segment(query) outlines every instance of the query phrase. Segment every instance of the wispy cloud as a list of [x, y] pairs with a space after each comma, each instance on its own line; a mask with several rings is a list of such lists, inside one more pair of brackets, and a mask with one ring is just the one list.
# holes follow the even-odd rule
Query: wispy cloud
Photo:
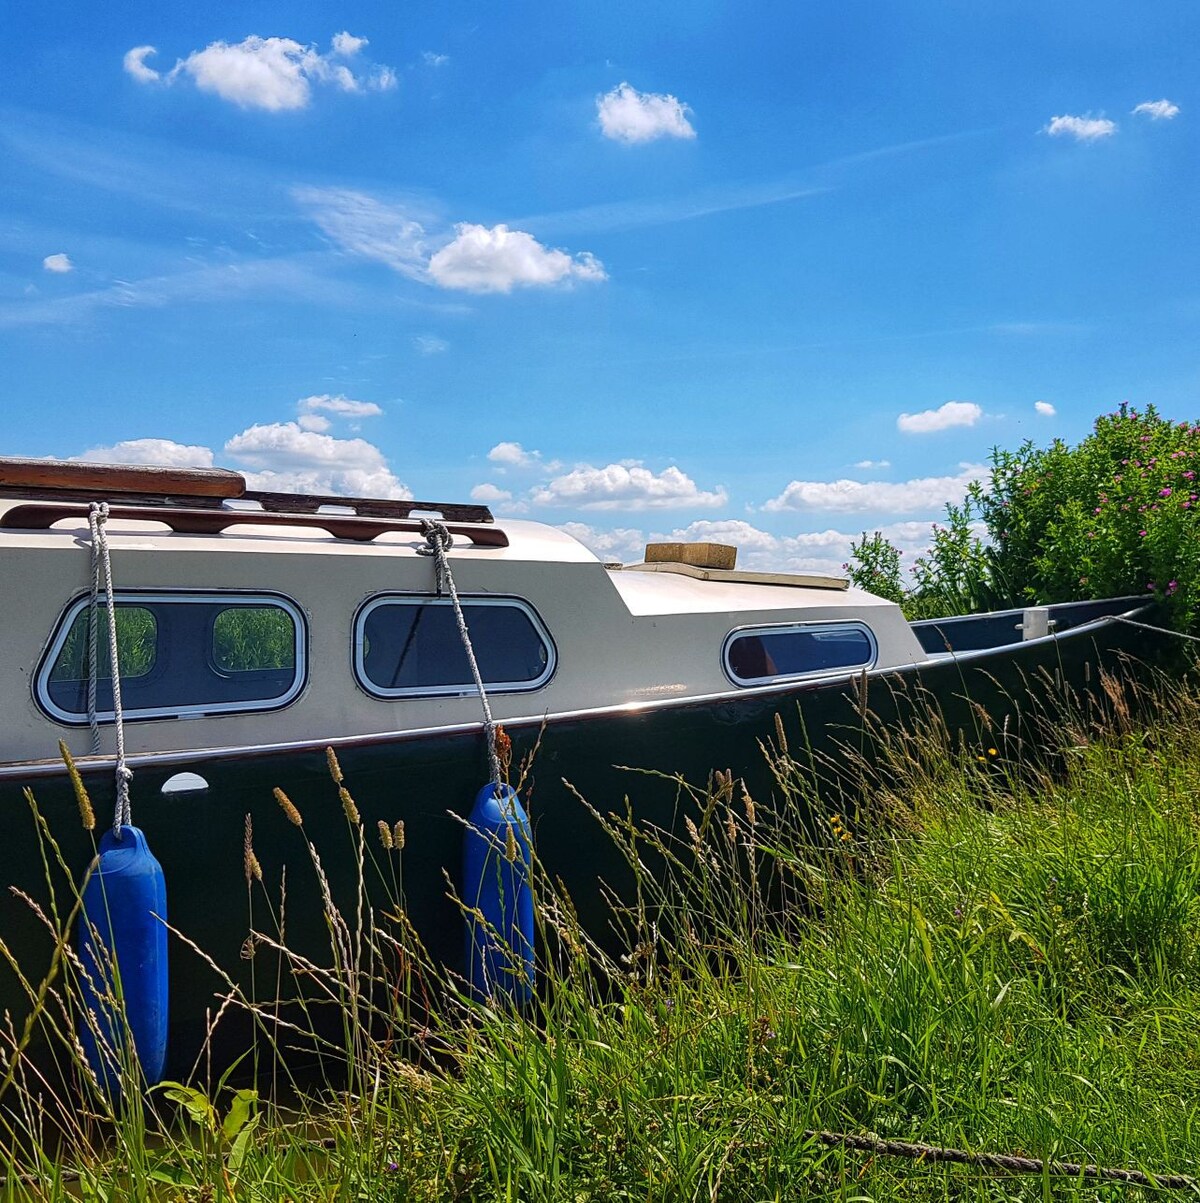
[[874, 481], [864, 482], [848, 479], [829, 481], [794, 480], [777, 496], [765, 502], [761, 508], [767, 512], [790, 511], [904, 513], [935, 512], [947, 503], [961, 502], [971, 482], [984, 476], [988, 470], [984, 465], [964, 464], [956, 475], [918, 478], [897, 482]]
[[1170, 120], [1176, 117], [1181, 111], [1178, 105], [1164, 98], [1156, 101], [1141, 102], [1131, 111], [1135, 115], [1146, 116], [1155, 121]]

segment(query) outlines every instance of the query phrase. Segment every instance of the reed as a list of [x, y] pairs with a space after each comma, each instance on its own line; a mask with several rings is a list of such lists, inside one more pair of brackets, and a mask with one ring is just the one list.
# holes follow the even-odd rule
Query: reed
[[[583, 927], [571, 899], [534, 856], [540, 992], [527, 1010], [476, 1002], [426, 954], [404, 910], [403, 860], [422, 851], [398, 823], [370, 833], [347, 807], [344, 837], [358, 877], [350, 892], [335, 890], [324, 867], [338, 850], [317, 848], [283, 802], [278, 831], [253, 838], [296, 840], [308, 882], [293, 867], [286, 890], [314, 889], [324, 909], [329, 948], [320, 958], [289, 949], [283, 886], [248, 870], [250, 953], [274, 965], [274, 997], [258, 998], [228, 977], [215, 1025], [237, 1011], [251, 1020], [259, 1083], [197, 1069], [191, 1080], [145, 1093], [128, 1064], [120, 1100], [107, 1100], [90, 1079], [72, 1032], [78, 969], [65, 940], [57, 977], [26, 987], [42, 1004], [35, 1024], [66, 1087], [26, 1055], [19, 1030], [0, 1028], [6, 1090], [0, 1097], [1, 1199], [115, 1199], [852, 1200], [1149, 1199], [1160, 1191], [1065, 1177], [1000, 1177], [979, 1167], [894, 1160], [816, 1139], [816, 1129], [1200, 1176], [1200, 692], [1192, 680], [1160, 679], [1141, 687], [1110, 679], [1094, 704], [1048, 696], [1021, 738], [979, 720], [976, 740], [955, 739], [931, 708], [903, 728], [877, 725], [867, 703], [833, 759], [813, 754], [795, 713], [783, 711], [767, 755], [777, 788], [753, 799], [732, 772], [679, 786], [678, 814], [669, 828], [638, 821], [638, 774], [630, 774], [626, 799], [577, 799], [597, 835], [622, 851], [632, 886], [611, 899], [608, 933]], [[44, 920], [60, 937], [69, 933], [76, 893], [44, 830], [45, 865], [56, 903]], [[343, 806], [354, 784], [331, 753], [327, 806]], [[292, 1071], [298, 1044], [318, 1055], [325, 1078], [306, 1082]]]

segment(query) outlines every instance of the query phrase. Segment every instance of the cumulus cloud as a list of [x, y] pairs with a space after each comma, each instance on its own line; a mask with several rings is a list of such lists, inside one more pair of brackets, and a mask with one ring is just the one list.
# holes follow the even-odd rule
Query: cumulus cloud
[[325, 394], [310, 396], [299, 401], [297, 406], [300, 414], [314, 414], [321, 411], [345, 418], [362, 418], [382, 415], [383, 411], [379, 404], [350, 399], [340, 394], [336, 396]]
[[145, 59], [156, 52], [153, 46], [138, 46], [124, 55], [124, 70], [142, 84], [160, 81], [170, 84], [187, 77], [202, 91], [209, 92], [242, 108], [278, 112], [301, 110], [310, 104], [314, 85], [328, 85], [348, 93], [390, 90], [396, 86], [396, 75], [389, 67], [357, 61], [368, 40], [343, 31], [333, 36], [329, 52], [322, 54], [312, 45], [304, 45], [290, 38], [250, 36], [238, 43], [216, 41], [178, 61], [175, 67], [165, 76], [146, 65]]
[[1146, 116], [1156, 121], [1173, 119], [1180, 113], [1180, 107], [1165, 98], [1157, 101], [1142, 102], [1131, 111], [1135, 115]]
[[247, 479], [251, 487], [265, 490], [407, 499], [412, 497], [410, 490], [396, 478], [379, 448], [360, 438], [342, 439], [323, 433], [302, 428], [298, 422], [254, 424], [225, 443], [223, 452], [247, 471]]
[[297, 423], [303, 431], [326, 432], [332, 428], [332, 423], [330, 419], [319, 414], [301, 414], [297, 419]]
[[971, 482], [986, 475], [985, 465], [965, 464], [957, 475], [919, 478], [901, 482], [863, 482], [847, 479], [831, 481], [793, 481], [776, 497], [764, 502], [762, 509], [767, 512], [798, 511], [910, 513], [938, 510], [946, 504], [961, 502]]
[[692, 479], [676, 467], [671, 466], [656, 474], [636, 460], [597, 468], [584, 464], [533, 489], [528, 497], [533, 504], [550, 507], [571, 507], [588, 510], [637, 510], [679, 508], [714, 508], [728, 503], [728, 492], [720, 486], [710, 491], [701, 490]]
[[934, 410], [927, 410], [912, 414], [902, 412], [897, 419], [897, 427], [902, 432], [919, 434], [936, 432], [955, 427], [969, 427], [975, 425], [983, 415], [982, 407], [972, 402], [950, 401]]
[[485, 482], [473, 487], [470, 495], [472, 500], [484, 504], [490, 504], [507, 502], [513, 500], [511, 491], [503, 489], [489, 482]]
[[[603, 560], [641, 561], [647, 541], [718, 542], [738, 547], [737, 568], [753, 571], [795, 571], [844, 575], [843, 566], [851, 556], [851, 546], [864, 532], [833, 529], [779, 535], [758, 528], [745, 521], [732, 520], [697, 520], [684, 527], [663, 531], [622, 528], [607, 530], [579, 522], [564, 523], [560, 528], [580, 541]], [[903, 565], [910, 569], [913, 561], [930, 547], [932, 526], [928, 521], [901, 521], [877, 529], [901, 551]]]
[[1056, 137], [1071, 137], [1080, 142], [1091, 142], [1111, 136], [1117, 131], [1116, 123], [1106, 118], [1095, 118], [1086, 116], [1060, 115], [1053, 117], [1043, 130], [1046, 134]]
[[526, 469], [541, 466], [542, 462], [541, 452], [536, 450], [527, 450], [518, 442], [500, 442], [491, 448], [487, 455], [488, 460], [504, 469], [509, 468]]
[[673, 95], [639, 92], [625, 81], [609, 92], [597, 97], [597, 115], [602, 133], [607, 138], [629, 144], [642, 143], [664, 137], [691, 139], [696, 137], [696, 133], [688, 118], [690, 110]]
[[158, 71], [146, 65], [145, 59], [157, 53], [156, 47], [149, 45], [144, 45], [132, 48], [124, 54], [123, 63], [124, 71], [140, 83], [150, 83], [158, 80], [162, 77]]
[[74, 265], [66, 253], [56, 253], [44, 257], [42, 263], [43, 269], [52, 273], [61, 274], [69, 273], [74, 269]]
[[1035, 401], [1034, 406], [1036, 413], [1042, 416], [1051, 417], [1056, 415], [1056, 408], [1051, 403], [1043, 401]]
[[[456, 224], [452, 239], [428, 234], [424, 224], [403, 207], [388, 205], [354, 190], [306, 187], [294, 189], [293, 195], [327, 236], [351, 254], [381, 262], [411, 279], [446, 289], [477, 293], [508, 293], [519, 287], [545, 287], [581, 281], [601, 281], [607, 278], [602, 263], [588, 251], [575, 254], [545, 246], [530, 234], [501, 224], [491, 227], [466, 222]], [[431, 249], [441, 241], [440, 249]]]
[[607, 278], [602, 263], [588, 252], [571, 255], [564, 251], [545, 247], [530, 234], [499, 224], [491, 228], [470, 223], [458, 223], [455, 238], [431, 257], [428, 266], [430, 278], [443, 287], [477, 293], [508, 293], [515, 287], [546, 286], [575, 280], [599, 281]]
[[71, 461], [111, 464], [131, 464], [178, 468], [188, 467], [209, 468], [214, 467], [214, 454], [208, 447], [182, 444], [171, 440], [156, 438], [141, 438], [118, 442], [112, 445], [93, 447], [76, 456], [68, 457]]

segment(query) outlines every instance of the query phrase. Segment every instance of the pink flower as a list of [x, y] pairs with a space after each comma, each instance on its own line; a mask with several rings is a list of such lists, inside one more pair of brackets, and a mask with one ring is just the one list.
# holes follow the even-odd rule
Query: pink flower
[[1168, 583], [1166, 592], [1169, 595], [1173, 594], [1178, 588], [1178, 583], [1176, 580], [1172, 580]]
[[1144, 529], [1139, 531], [1139, 536], [1142, 537], [1146, 537], [1148, 532]]
[[1170, 497], [1172, 493], [1172, 489], [1169, 487], [1163, 487], [1159, 492], [1159, 496], [1165, 498]]
[[1193, 480], [1195, 476], [1195, 472], [1191, 470], [1186, 470], [1182, 475], [1185, 480]]

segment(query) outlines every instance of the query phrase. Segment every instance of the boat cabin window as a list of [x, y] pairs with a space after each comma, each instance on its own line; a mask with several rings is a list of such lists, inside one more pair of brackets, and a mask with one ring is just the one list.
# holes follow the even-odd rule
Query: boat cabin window
[[[449, 597], [386, 595], [371, 600], [360, 610], [355, 623], [355, 666], [360, 683], [372, 695], [385, 698], [408, 696], [454, 695], [475, 692], [474, 681]], [[555, 663], [554, 646], [539, 617], [527, 603], [514, 598], [462, 597], [461, 604], [482, 679], [490, 692], [525, 691], [539, 688], [551, 678]]]
[[[123, 714], [130, 720], [274, 709], [287, 704], [300, 692], [304, 682], [305, 627], [300, 611], [291, 602], [272, 596], [221, 593], [193, 594], [165, 593], [118, 593], [114, 600]], [[91, 642], [88, 598], [74, 601], [61, 617], [35, 680], [38, 703], [52, 717], [66, 724], [86, 724]], [[108, 607], [102, 600], [96, 611], [97, 716], [100, 721], [113, 721], [113, 706]]]
[[727, 638], [724, 651], [725, 669], [731, 680], [738, 685], [755, 685], [794, 678], [867, 668], [875, 663], [877, 648], [871, 630], [862, 623], [809, 624], [738, 629]]

